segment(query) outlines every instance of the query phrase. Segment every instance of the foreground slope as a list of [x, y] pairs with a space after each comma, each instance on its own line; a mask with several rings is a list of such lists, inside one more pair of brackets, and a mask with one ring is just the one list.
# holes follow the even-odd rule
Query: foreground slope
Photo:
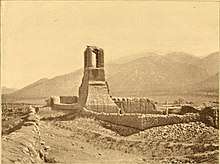
[[219, 133], [217, 129], [207, 126], [200, 122], [194, 122], [162, 126], [150, 128], [143, 131], [139, 131], [135, 129], [106, 122], [91, 118], [77, 116], [74, 114], [68, 114], [63, 117], [56, 117], [56, 115], [60, 115], [60, 112], [47, 109], [43, 110], [40, 113], [42, 119], [46, 117], [48, 119], [41, 120], [40, 128], [42, 136], [45, 141], [45, 146], [49, 146], [48, 156], [57, 162], [64, 163], [71, 163], [71, 161], [82, 163], [105, 163], [103, 162], [112, 163], [170, 163], [198, 163], [202, 162], [211, 163], [218, 163], [218, 137]]

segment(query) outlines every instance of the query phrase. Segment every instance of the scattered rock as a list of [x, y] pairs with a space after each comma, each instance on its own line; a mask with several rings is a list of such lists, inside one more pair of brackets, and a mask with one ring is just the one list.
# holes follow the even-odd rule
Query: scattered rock
[[51, 157], [47, 155], [44, 157], [44, 161], [47, 163], [56, 163], [57, 162], [54, 157]]
[[41, 140], [41, 145], [45, 145], [45, 141]]
[[7, 138], [3, 138], [3, 141], [8, 141]]
[[32, 113], [31, 112], [28, 116], [27, 121], [38, 122], [39, 121], [39, 117], [36, 115]]
[[33, 126], [31, 125], [36, 126], [36, 123], [34, 122], [29, 121], [27, 122], [26, 122], [22, 125], [27, 126]]
[[49, 146], [45, 146], [44, 150], [46, 150], [46, 151], [52, 148]]
[[40, 148], [39, 155], [41, 159], [44, 159], [44, 155], [45, 155], [44, 151], [41, 149]]

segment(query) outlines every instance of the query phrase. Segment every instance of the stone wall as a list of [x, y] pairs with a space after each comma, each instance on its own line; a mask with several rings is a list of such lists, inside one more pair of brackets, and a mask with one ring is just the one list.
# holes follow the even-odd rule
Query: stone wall
[[142, 130], [147, 129], [153, 127], [168, 125], [182, 123], [193, 122], [200, 121], [200, 115], [198, 114], [175, 115], [169, 115], [149, 114], [136, 114], [138, 113], [130, 114], [126, 114], [106, 113], [99, 113], [90, 111], [84, 108], [83, 111], [85, 115], [90, 115], [100, 120], [106, 121], [115, 124], [125, 126], [138, 129], [138, 130]]
[[43, 154], [41, 148], [41, 140], [39, 128], [38, 126], [39, 120], [38, 116], [34, 113], [34, 109], [32, 108], [25, 121], [25, 122], [21, 128], [21, 129], [17, 130], [13, 132], [8, 135], [3, 135], [2, 138], [2, 157], [1, 162], [4, 163], [10, 164], [11, 163], [42, 163], [43, 161]]
[[149, 114], [156, 113], [156, 108], [152, 100], [145, 98], [134, 98], [118, 97], [113, 97], [112, 99], [117, 106], [122, 110], [122, 113], [136, 113]]

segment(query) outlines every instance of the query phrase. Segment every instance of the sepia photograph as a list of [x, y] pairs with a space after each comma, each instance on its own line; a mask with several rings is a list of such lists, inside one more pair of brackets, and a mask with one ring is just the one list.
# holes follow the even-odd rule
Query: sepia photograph
[[181, 164], [189, 163], [218, 164], [219, 160], [219, 28], [219, 12], [220, 1], [179, 1], [175, 0], [167, 1], [111, 1], [52, 0], [38, 1], [2, 0], [1, 5], [1, 149], [1, 164], [37, 164], [50, 163], [73, 164]]

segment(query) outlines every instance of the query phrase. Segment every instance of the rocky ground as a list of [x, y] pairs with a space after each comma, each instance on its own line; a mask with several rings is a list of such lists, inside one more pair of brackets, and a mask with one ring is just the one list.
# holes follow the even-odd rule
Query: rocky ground
[[[37, 116], [30, 112], [27, 118], [17, 118], [4, 122], [3, 127], [2, 146], [4, 161], [11, 160], [15, 161], [19, 158], [21, 160], [25, 157], [26, 161], [33, 158], [38, 155], [46, 163], [133, 163], [148, 163], [152, 164], [165, 163], [209, 163], [213, 164], [218, 163], [219, 144], [219, 130], [200, 122], [183, 123], [150, 128], [143, 131], [113, 124], [93, 118], [83, 116], [78, 113], [67, 114], [60, 111], [53, 111], [49, 108], [42, 108]], [[36, 153], [35, 147], [40, 149], [40, 154]], [[35, 120], [35, 116], [39, 120], [35, 123], [29, 122]], [[18, 153], [27, 148], [28, 152]], [[23, 119], [22, 124], [18, 122]], [[28, 153], [32, 154], [32, 156], [28, 156]], [[6, 130], [4, 132], [4, 126]], [[10, 132], [14, 129], [14, 132]]]
[[101, 148], [90, 143], [85, 141], [78, 136], [75, 136], [75, 133], [73, 131], [69, 130], [65, 127], [66, 128], [57, 125], [60, 123], [55, 124], [50, 122], [42, 122], [40, 127], [42, 132], [41, 131], [42, 139], [43, 137], [45, 143], [46, 157], [47, 161], [45, 162], [67, 163], [109, 163], [111, 160], [111, 163], [141, 163], [143, 162], [141, 156], [137, 155], [128, 154], [124, 152], [110, 149], [107, 149]]
[[[93, 119], [95, 118], [77, 117], [74, 115], [62, 116], [62, 113], [46, 110], [40, 112], [41, 119], [39, 127], [40, 126], [41, 135], [44, 140], [41, 144], [44, 146], [46, 158], [46, 162], [69, 163], [218, 163], [218, 148], [219, 150], [218, 139], [219, 133], [217, 128], [209, 127], [202, 123], [198, 122], [182, 124], [176, 124], [151, 128], [144, 131], [138, 131], [134, 129], [116, 125]], [[54, 118], [60, 118], [55, 120]]]

